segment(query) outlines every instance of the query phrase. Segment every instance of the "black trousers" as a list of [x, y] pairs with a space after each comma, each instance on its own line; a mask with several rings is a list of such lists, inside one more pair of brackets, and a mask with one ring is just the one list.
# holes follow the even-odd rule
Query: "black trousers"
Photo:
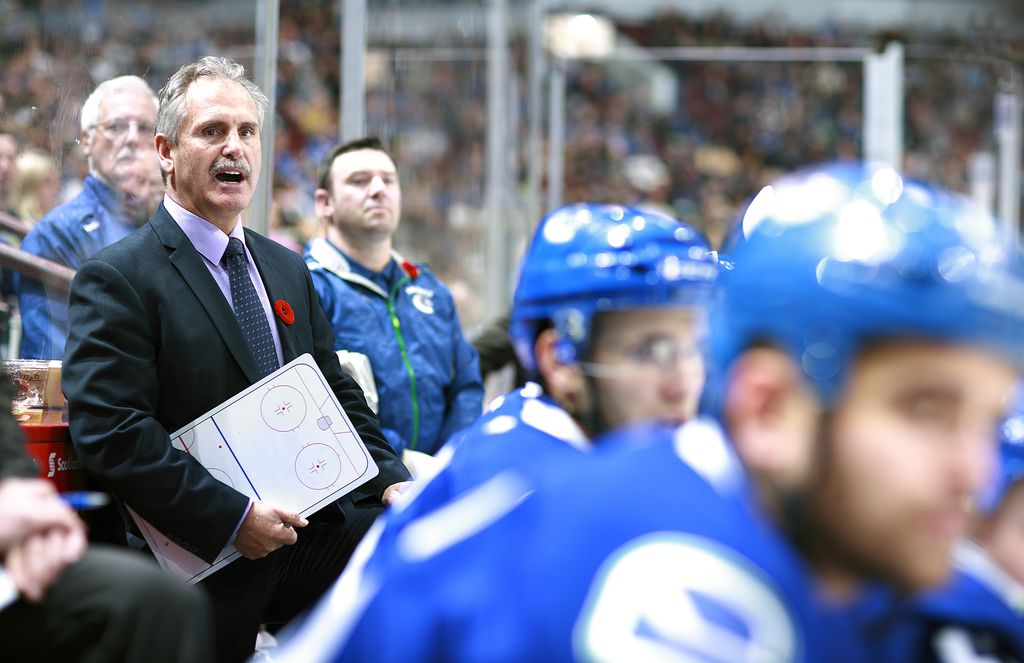
[[283, 547], [260, 560], [238, 559], [203, 581], [214, 607], [214, 625], [217, 661], [221, 663], [236, 663], [247, 660], [253, 653], [260, 624], [280, 625], [288, 622], [313, 606], [337, 579], [355, 548], [374, 520], [384, 509], [380, 506], [357, 506], [347, 501], [339, 511], [329, 508], [311, 517], [308, 526], [297, 530], [298, 541], [293, 545]]
[[48, 590], [42, 602], [35, 604], [19, 601], [0, 611], [0, 659], [9, 663], [48, 661], [167, 663], [208, 662], [213, 660], [211, 623], [209, 602], [201, 588], [190, 587], [161, 570], [152, 559], [137, 553], [100, 546], [91, 546], [79, 563], [68, 567]]

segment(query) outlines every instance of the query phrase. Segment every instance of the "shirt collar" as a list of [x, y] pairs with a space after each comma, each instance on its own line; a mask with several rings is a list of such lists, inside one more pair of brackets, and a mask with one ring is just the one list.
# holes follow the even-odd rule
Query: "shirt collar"
[[214, 264], [220, 264], [230, 236], [240, 239], [245, 246], [245, 241], [243, 225], [240, 220], [236, 222], [230, 234], [226, 235], [210, 222], [184, 208], [165, 193], [163, 203], [168, 212], [202, 256]]
[[397, 263], [393, 254], [386, 266], [379, 272], [375, 272], [356, 260], [335, 244], [328, 239], [326, 239], [329, 245], [344, 257], [348, 264], [351, 271], [375, 283], [386, 291], [390, 290], [402, 275], [396, 272]]

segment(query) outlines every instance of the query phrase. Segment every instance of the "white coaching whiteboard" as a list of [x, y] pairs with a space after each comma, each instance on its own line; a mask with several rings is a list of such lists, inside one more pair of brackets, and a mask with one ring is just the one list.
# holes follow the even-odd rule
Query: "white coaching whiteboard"
[[[214, 477], [253, 499], [268, 501], [279, 507], [295, 511], [305, 517], [328, 505], [377, 475], [379, 470], [310, 354], [304, 354], [171, 435], [172, 446], [197, 458]], [[230, 543], [211, 565], [174, 543], [129, 508], [149, 546], [163, 567], [191, 583], [201, 580], [241, 556]]]

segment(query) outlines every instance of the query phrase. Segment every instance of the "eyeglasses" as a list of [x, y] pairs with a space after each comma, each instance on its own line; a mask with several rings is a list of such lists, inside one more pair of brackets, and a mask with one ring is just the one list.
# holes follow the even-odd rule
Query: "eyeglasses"
[[681, 342], [675, 339], [664, 337], [654, 337], [643, 341], [633, 346], [626, 348], [623, 354], [629, 361], [638, 366], [647, 367], [655, 367], [661, 369], [674, 367], [680, 364], [694, 361], [702, 358], [702, 348], [691, 341]]
[[660, 336], [643, 340], [639, 343], [619, 350], [616, 354], [623, 358], [624, 362], [609, 363], [577, 362], [584, 373], [593, 377], [614, 378], [623, 377], [632, 371], [641, 370], [656, 370], [661, 371], [678, 370], [679, 366], [688, 369], [700, 366], [703, 355], [703, 349], [701, 345], [692, 341], [684, 341]]
[[108, 139], [115, 140], [122, 138], [127, 135], [133, 125], [139, 135], [154, 135], [154, 125], [147, 122], [140, 122], [133, 120], [116, 120], [111, 122], [94, 125], [94, 129], [99, 129]]

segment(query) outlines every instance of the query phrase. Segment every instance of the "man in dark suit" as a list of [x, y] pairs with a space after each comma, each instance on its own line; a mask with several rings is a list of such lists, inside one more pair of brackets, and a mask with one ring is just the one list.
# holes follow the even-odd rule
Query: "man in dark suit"
[[[100, 253], [80, 269], [72, 286], [64, 379], [72, 437], [83, 464], [120, 499], [179, 545], [210, 562], [230, 542], [244, 557], [204, 580], [214, 602], [218, 661], [238, 661], [252, 653], [259, 624], [284, 622], [311, 605], [339, 574], [354, 547], [381, 509], [394, 498], [410, 475], [388, 446], [356, 383], [342, 372], [333, 350], [333, 333], [320, 307], [307, 269], [298, 255], [243, 227], [240, 215], [250, 202], [261, 164], [260, 133], [266, 98], [236, 62], [207, 56], [178, 70], [161, 90], [155, 142], [167, 186], [164, 202], [146, 226]], [[191, 456], [171, 448], [169, 434], [303, 353], [312, 354], [379, 467], [379, 475], [348, 498], [306, 520], [265, 501], [253, 500], [217, 480]]]

